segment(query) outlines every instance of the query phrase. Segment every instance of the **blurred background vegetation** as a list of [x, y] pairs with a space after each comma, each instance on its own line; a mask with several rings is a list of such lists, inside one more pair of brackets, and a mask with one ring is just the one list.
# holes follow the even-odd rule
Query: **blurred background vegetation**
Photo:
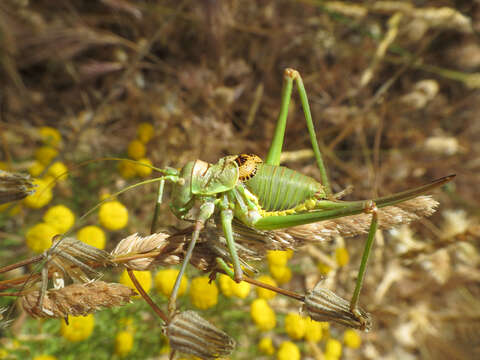
[[[298, 310], [298, 305], [276, 296], [268, 302], [277, 315], [276, 328], [264, 332], [251, 320], [250, 305], [257, 296], [253, 291], [245, 298], [219, 294], [218, 304], [201, 313], [239, 342], [231, 359], [282, 358], [277, 351], [287, 339], [300, 349], [302, 359], [471, 359], [480, 356], [480, 257], [479, 253], [480, 111], [480, 1], [300, 1], [179, 0], [175, 1], [91, 0], [80, 1], [4, 0], [0, 4], [0, 158], [3, 168], [53, 180], [52, 198], [37, 208], [23, 204], [3, 208], [0, 218], [0, 265], [4, 265], [33, 255], [25, 240], [26, 232], [44, 219], [47, 210], [56, 205], [66, 205], [78, 219], [74, 230], [101, 222], [95, 214], [78, 222], [79, 217], [107, 195], [152, 174], [124, 163], [101, 161], [79, 166], [84, 161], [106, 157], [130, 157], [160, 167], [180, 167], [194, 158], [212, 162], [227, 154], [252, 153], [265, 157], [279, 110], [283, 70], [289, 66], [301, 72], [310, 100], [317, 133], [335, 192], [355, 186], [348, 199], [368, 198], [403, 190], [455, 172], [456, 180], [434, 195], [440, 203], [438, 213], [411, 225], [378, 234], [360, 303], [374, 316], [374, 328], [367, 334], [360, 333], [361, 345], [345, 340], [345, 329], [335, 325], [325, 328], [322, 340], [295, 339], [285, 328], [285, 315]], [[60, 359], [167, 358], [160, 322], [139, 299], [132, 305], [96, 313], [94, 327], [83, 341], [70, 341], [60, 329], [60, 320], [31, 320], [17, 307], [14, 313], [16, 319], [9, 330], [0, 330], [0, 358], [31, 358], [44, 354]], [[326, 286], [343, 296], [351, 294], [363, 244], [360, 237], [300, 248], [288, 262], [292, 277], [281, 286], [303, 292], [325, 276]], [[148, 234], [156, 194], [155, 186], [147, 185], [128, 192], [117, 198], [128, 209], [128, 222], [119, 229], [101, 223], [106, 235], [106, 249], [112, 249], [120, 239], [134, 232]], [[310, 152], [309, 138], [297, 96], [291, 108], [284, 149], [286, 165], [319, 179], [319, 174]], [[118, 334], [126, 330], [133, 339], [133, 349], [118, 351]], [[181, 225], [164, 205], [159, 221], [162, 226]], [[61, 134], [59, 142], [44, 137], [46, 125]], [[145, 124], [152, 124], [152, 135], [142, 139]], [[182, 307], [193, 308], [192, 299], [182, 296]], [[58, 181], [64, 165], [69, 170], [68, 179]], [[271, 347], [258, 345], [264, 337], [273, 339]], [[152, 289], [153, 296], [161, 305], [166, 299]], [[11, 304], [15, 298], [1, 298], [0, 305]], [[324, 266], [325, 257], [333, 259], [334, 266]], [[188, 278], [202, 275], [190, 268]], [[268, 266], [257, 265], [262, 273], [269, 273]], [[115, 279], [120, 275], [113, 273], [105, 277]]]

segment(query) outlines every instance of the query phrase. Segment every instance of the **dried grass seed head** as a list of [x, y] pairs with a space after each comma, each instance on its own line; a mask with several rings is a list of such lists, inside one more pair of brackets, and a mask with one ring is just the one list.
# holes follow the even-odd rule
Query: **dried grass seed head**
[[197, 356], [203, 359], [215, 359], [221, 356], [227, 356], [231, 354], [235, 347], [235, 341], [225, 333], [217, 328], [193, 311], [185, 311], [175, 315], [166, 328], [166, 334], [169, 340], [170, 345], [172, 349]]
[[0, 204], [2, 204], [14, 201], [20, 200], [34, 193], [35, 192], [34, 187], [36, 186], [31, 180], [29, 175], [20, 174], [16, 173], [11, 173], [0, 169]]
[[94, 312], [103, 308], [109, 308], [122, 305], [130, 302], [132, 296], [136, 295], [136, 292], [128, 287], [117, 283], [108, 283], [101, 281], [94, 281], [86, 284], [72, 284], [63, 288], [47, 291], [44, 297], [42, 307], [39, 303], [41, 295], [41, 291], [32, 291], [22, 297], [22, 304], [25, 311], [34, 317], [63, 318], [67, 316], [84, 316]]
[[315, 286], [315, 288], [306, 294], [302, 311], [308, 314], [312, 320], [334, 322], [349, 327], [365, 331], [369, 331], [372, 324], [370, 314], [359, 308], [356, 315], [351, 311], [349, 302], [327, 289], [321, 288], [320, 283]]

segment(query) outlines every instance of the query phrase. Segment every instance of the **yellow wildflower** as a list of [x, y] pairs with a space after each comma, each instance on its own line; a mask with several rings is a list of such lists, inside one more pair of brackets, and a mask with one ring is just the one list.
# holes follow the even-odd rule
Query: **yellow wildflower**
[[[256, 289], [258, 298], [262, 298], [268, 300], [274, 298], [276, 295], [276, 293], [270, 290], [265, 289], [258, 287]], [[275, 280], [269, 276], [268, 275], [259, 276], [257, 280], [272, 286], [277, 286], [277, 284]]]
[[38, 355], [34, 357], [33, 356], [33, 360], [56, 360], [58, 359], [54, 356], [50, 355]]
[[57, 147], [60, 145], [62, 138], [60, 133], [57, 129], [47, 126], [41, 126], [39, 130], [40, 136], [41, 134], [42, 142], [48, 145], [53, 147]]
[[120, 173], [121, 176], [125, 179], [130, 179], [136, 176], [136, 166], [134, 162], [126, 160], [121, 160], [118, 165], [118, 169]]
[[[154, 280], [156, 289], [164, 295], [168, 297], [171, 293], [173, 289], [174, 284], [179, 273], [179, 270], [175, 269], [165, 269], [157, 272]], [[182, 295], [187, 291], [188, 281], [185, 275], [182, 278], [178, 292], [178, 296]]]
[[4, 213], [5, 212], [8, 216], [12, 217], [16, 215], [20, 212], [21, 208], [20, 204], [18, 204], [18, 203], [12, 206], [12, 205], [11, 201], [10, 203], [1, 204], [0, 207], [0, 213]]
[[306, 320], [306, 324], [305, 339], [310, 342], [316, 343], [320, 341], [322, 339], [323, 331], [322, 323], [309, 318]]
[[332, 268], [328, 265], [322, 262], [319, 262], [317, 266], [317, 267], [319, 271], [322, 275], [327, 275], [330, 271], [331, 273]]
[[342, 352], [342, 347], [341, 342], [335, 339], [331, 338], [329, 339], [328, 339], [326, 344], [325, 355], [328, 356], [339, 358], [341, 356]]
[[31, 176], [36, 177], [40, 176], [40, 175], [43, 171], [45, 168], [45, 166], [41, 163], [38, 161], [34, 161], [30, 167], [28, 168], [28, 172], [29, 172]]
[[120, 202], [115, 200], [101, 204], [99, 211], [99, 220], [101, 225], [107, 229], [112, 230], [118, 230], [123, 228], [127, 225], [128, 219], [128, 212], [125, 206]]
[[103, 230], [97, 226], [89, 225], [91, 226], [86, 226], [80, 229], [77, 233], [77, 239], [91, 246], [101, 249], [105, 249], [106, 240], [106, 236]]
[[355, 349], [359, 348], [361, 344], [361, 338], [357, 332], [355, 330], [351, 329], [346, 329], [343, 336], [343, 341], [345, 345], [346, 346], [350, 348]]
[[347, 265], [349, 261], [349, 255], [348, 250], [344, 247], [340, 247], [336, 249], [336, 253], [335, 253], [338, 266], [341, 267]]
[[137, 161], [140, 163], [135, 164], [135, 170], [137, 175], [141, 177], [145, 177], [149, 176], [152, 172], [152, 162], [147, 158], [142, 158]]
[[36, 179], [32, 182], [36, 185], [35, 189], [35, 193], [26, 197], [23, 201], [27, 207], [35, 209], [41, 208], [50, 202], [53, 196], [51, 187], [49, 187], [48, 182], [45, 180], [40, 179]]
[[58, 151], [54, 148], [49, 146], [44, 146], [37, 148], [34, 155], [36, 160], [40, 162], [42, 164], [46, 166], [47, 165], [58, 155]]
[[54, 227], [48, 224], [44, 223], [38, 223], [29, 229], [26, 234], [26, 243], [29, 248], [35, 252], [40, 253], [44, 251], [50, 247], [52, 243], [52, 238], [59, 233]]
[[291, 280], [292, 274], [291, 270], [289, 267], [285, 266], [274, 265], [270, 265], [269, 268], [270, 272], [275, 280], [279, 283], [277, 284], [283, 284], [287, 283]]
[[294, 340], [300, 340], [305, 336], [306, 330], [307, 319], [298, 314], [294, 313], [289, 313], [285, 318], [285, 329], [290, 338]]
[[275, 351], [271, 337], [265, 337], [261, 339], [258, 345], [260, 352], [266, 355], [273, 355]]
[[[152, 276], [150, 271], [133, 271], [134, 275], [142, 287], [147, 293], [150, 291], [152, 284]], [[119, 283], [129, 287], [138, 292], [135, 286], [131, 280], [127, 270], [124, 270], [119, 279]], [[140, 296], [141, 295], [137, 295], [134, 297], [139, 298]]]
[[219, 280], [221, 292], [226, 296], [229, 297], [235, 296], [244, 299], [249, 295], [252, 286], [248, 283], [243, 281], [239, 283], [236, 282], [228, 276], [224, 274], [221, 274]]
[[276, 324], [276, 319], [275, 314], [271, 307], [270, 307], [265, 299], [256, 299], [252, 302], [250, 311], [252, 318], [256, 324], [261, 330], [268, 331], [274, 328]]
[[95, 322], [93, 314], [90, 314], [84, 317], [82, 316], [77, 317], [69, 316], [69, 326], [62, 318], [60, 332], [63, 337], [68, 340], [72, 342], [76, 342], [84, 340], [88, 338], [92, 334], [94, 327]]
[[48, 224], [55, 228], [59, 233], [64, 233], [70, 229], [73, 225], [75, 221], [75, 217], [72, 211], [67, 207], [63, 205], [57, 205], [48, 209], [44, 216], [43, 215], [43, 220]]
[[137, 160], [144, 157], [146, 153], [146, 149], [144, 144], [138, 140], [134, 140], [129, 143], [127, 151], [129, 157], [133, 159]]
[[145, 144], [149, 142], [153, 137], [154, 135], [154, 127], [149, 123], [145, 122], [138, 124], [137, 131], [137, 136], [138, 140]]
[[283, 342], [282, 342], [277, 353], [277, 360], [300, 360], [300, 351], [297, 345], [294, 343], [290, 341], [285, 341]]
[[209, 283], [209, 278], [205, 276], [201, 277], [197, 277], [191, 281], [190, 292], [190, 299], [193, 305], [198, 308], [203, 310], [207, 309], [216, 305], [218, 301], [218, 289], [215, 282]]
[[122, 331], [118, 332], [115, 338], [115, 354], [121, 357], [123, 357], [130, 353], [133, 347], [133, 343], [134, 339], [132, 333], [128, 331]]
[[267, 259], [270, 266], [276, 265], [277, 266], [286, 266], [288, 259], [289, 255], [287, 251], [277, 250], [271, 250], [267, 252]]
[[54, 180], [63, 181], [67, 179], [68, 177], [68, 169], [64, 163], [59, 161], [55, 161], [48, 169], [48, 174], [52, 176]]

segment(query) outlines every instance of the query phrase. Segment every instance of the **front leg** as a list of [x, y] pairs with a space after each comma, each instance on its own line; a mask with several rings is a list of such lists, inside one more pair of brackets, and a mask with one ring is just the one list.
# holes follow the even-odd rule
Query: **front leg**
[[231, 257], [233, 265], [234, 271], [234, 275], [233, 279], [238, 283], [242, 281], [243, 275], [235, 245], [235, 242], [233, 238], [232, 222], [234, 217], [232, 207], [234, 207], [233, 203], [229, 202], [227, 195], [224, 195], [222, 200], [220, 204], [221, 209], [220, 214], [222, 225], [223, 230]]

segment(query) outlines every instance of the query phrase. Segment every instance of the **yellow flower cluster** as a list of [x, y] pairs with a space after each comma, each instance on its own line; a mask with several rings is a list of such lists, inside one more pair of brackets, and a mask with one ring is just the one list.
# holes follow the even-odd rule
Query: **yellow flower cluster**
[[342, 353], [342, 346], [341, 342], [335, 339], [331, 338], [327, 340], [325, 350], [325, 358], [333, 360], [335, 359], [339, 359], [341, 357]]
[[99, 249], [104, 249], [106, 244], [106, 236], [104, 232], [101, 228], [96, 226], [90, 225], [91, 226], [86, 226], [82, 228], [76, 233], [77, 239], [91, 246], [93, 246]]
[[26, 234], [26, 243], [29, 248], [35, 252], [40, 253], [46, 250], [51, 246], [53, 237], [59, 233], [54, 227], [46, 223], [38, 223], [29, 229]]
[[220, 288], [224, 296], [229, 297], [235, 296], [244, 299], [249, 295], [252, 286], [248, 283], [243, 281], [239, 283], [236, 282], [227, 275], [221, 274], [219, 279]]
[[289, 313], [285, 318], [285, 329], [290, 338], [294, 340], [300, 340], [305, 336], [307, 327], [307, 319], [299, 314], [293, 313]]
[[261, 339], [258, 345], [260, 352], [266, 355], [273, 355], [275, 351], [275, 349], [271, 337], [265, 337]]
[[128, 221], [128, 210], [123, 204], [118, 201], [114, 200], [103, 203], [100, 207], [99, 212], [99, 218], [100, 224], [104, 227], [109, 230], [119, 230], [123, 228], [127, 225]]
[[119, 356], [120, 357], [124, 357], [130, 353], [133, 347], [134, 339], [132, 332], [124, 330], [117, 333], [115, 337], [115, 354]]
[[[168, 297], [171, 293], [173, 289], [174, 284], [179, 273], [179, 270], [173, 269], [165, 269], [157, 272], [154, 280], [156, 289], [162, 294]], [[186, 293], [188, 285], [188, 280], [184, 274], [181, 281], [178, 293], [178, 297]]]
[[128, 179], [138, 176], [143, 177], [148, 177], [152, 171], [152, 161], [146, 157], [146, 144], [154, 137], [154, 127], [149, 123], [140, 123], [137, 128], [137, 138], [129, 143], [127, 150], [128, 156], [135, 161], [124, 160], [119, 163], [119, 172], [123, 178]]
[[[142, 287], [147, 293], [150, 291], [152, 284], [152, 276], [150, 271], [133, 271], [134, 276], [135, 276], [139, 283]], [[120, 283], [131, 288], [136, 291], [137, 291], [135, 286], [130, 278], [129, 274], [128, 274], [127, 270], [124, 270], [119, 279], [119, 283]], [[137, 295], [134, 297], [139, 298], [140, 296], [141, 295]]]
[[351, 329], [346, 329], [343, 335], [343, 341], [345, 345], [346, 346], [350, 348], [355, 349], [359, 348], [361, 344], [361, 338], [360, 336], [355, 330]]
[[35, 191], [32, 195], [27, 196], [23, 201], [26, 206], [33, 209], [38, 209], [48, 204], [51, 200], [53, 196], [52, 190], [47, 180], [40, 179], [36, 179], [33, 181], [36, 186]]
[[285, 341], [283, 342], [282, 342], [277, 353], [277, 360], [300, 360], [300, 351], [298, 347], [295, 343], [289, 341]]
[[292, 276], [291, 269], [287, 265], [288, 260], [294, 255], [292, 250], [283, 251], [279, 250], [272, 250], [267, 252], [267, 258], [270, 272], [273, 278], [280, 284], [284, 284], [290, 281]]
[[44, 222], [50, 225], [56, 229], [60, 233], [64, 233], [68, 231], [73, 225], [75, 221], [75, 216], [71, 210], [67, 207], [63, 205], [57, 205], [48, 209], [43, 218]]
[[94, 327], [95, 322], [93, 314], [90, 314], [84, 317], [81, 316], [77, 317], [69, 316], [69, 326], [62, 318], [60, 332], [63, 337], [68, 340], [72, 342], [77, 342], [82, 341], [88, 338], [92, 334]]
[[208, 277], [204, 276], [195, 278], [191, 281], [190, 290], [190, 299], [193, 305], [198, 308], [203, 310], [207, 309], [216, 305], [218, 301], [218, 289], [215, 283], [210, 281]]
[[252, 302], [250, 311], [252, 318], [256, 324], [260, 329], [264, 331], [268, 331], [274, 328], [276, 324], [276, 319], [275, 314], [272, 308], [268, 304], [266, 300], [259, 298], [261, 299], [256, 299]]
[[[259, 287], [256, 288], [257, 295], [259, 298], [266, 299], [266, 300], [273, 299], [276, 295], [276, 293], [270, 290], [269, 290]], [[278, 286], [275, 280], [269, 276], [267, 275], [263, 275], [257, 278], [257, 280], [269, 285], [274, 286]]]

